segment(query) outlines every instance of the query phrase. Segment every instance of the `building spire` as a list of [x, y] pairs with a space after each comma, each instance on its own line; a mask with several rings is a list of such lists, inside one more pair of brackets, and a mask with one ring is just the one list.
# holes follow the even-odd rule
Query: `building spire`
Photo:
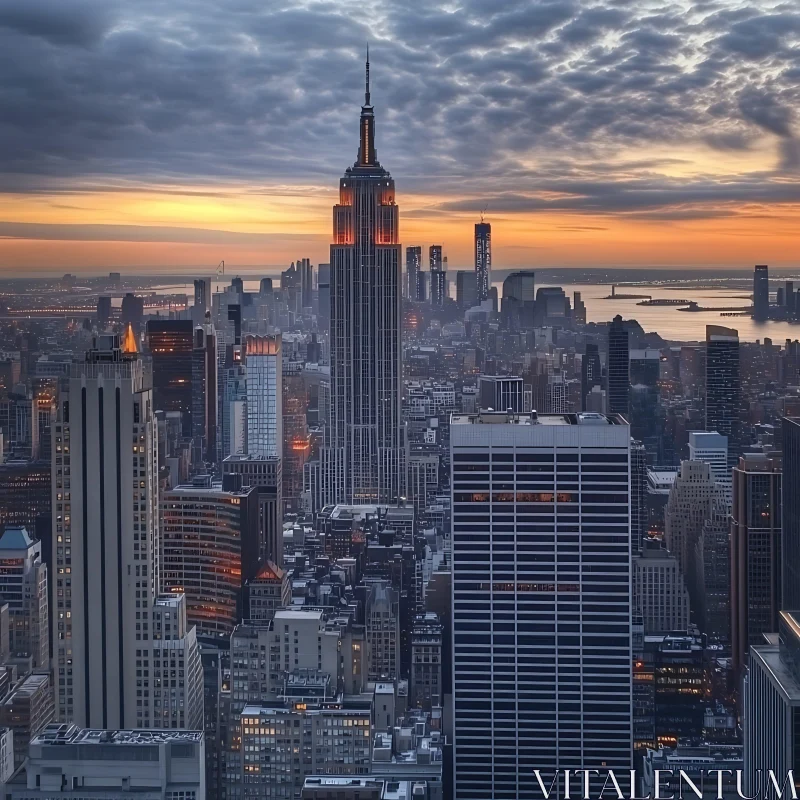
[[370, 67], [369, 56], [369, 46], [367, 43], [366, 60], [366, 70], [365, 93], [365, 106], [370, 106], [370, 78], [369, 71]]
[[360, 143], [357, 166], [378, 166], [374, 142], [374, 111], [371, 104], [369, 64], [369, 49], [367, 45], [365, 77], [365, 100], [361, 110], [360, 131]]

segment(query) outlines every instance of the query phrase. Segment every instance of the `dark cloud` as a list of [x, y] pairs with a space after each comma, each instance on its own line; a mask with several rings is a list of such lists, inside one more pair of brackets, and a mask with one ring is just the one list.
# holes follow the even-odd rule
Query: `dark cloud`
[[[377, 1], [371, 4], [309, 0], [293, 4], [252, 0], [136, 0], [0, 0], [0, 192], [134, 190], [154, 185], [166, 193], [194, 183], [213, 196], [216, 190], [270, 194], [290, 185], [300, 192], [333, 187], [343, 168], [355, 158], [358, 108], [363, 90], [363, 50], [371, 42], [379, 156], [397, 177], [399, 190], [444, 197], [438, 213], [471, 212], [489, 197], [496, 211], [548, 210], [672, 216], [730, 214], [727, 203], [798, 203], [798, 149], [791, 110], [800, 104], [797, 58], [800, 41], [800, 9], [766, 0], [704, 0], [687, 6], [677, 0], [601, 2], [593, 0], [462, 0], [458, 8], [441, 0]], [[774, 171], [753, 178], [672, 180], [663, 177], [676, 148], [704, 146], [733, 154], [762, 145], [765, 137], [774, 139]], [[641, 149], [647, 156], [621, 160]]]

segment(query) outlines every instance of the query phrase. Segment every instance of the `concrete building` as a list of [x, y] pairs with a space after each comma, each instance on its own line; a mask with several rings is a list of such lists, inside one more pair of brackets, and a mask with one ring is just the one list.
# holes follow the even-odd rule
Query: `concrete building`
[[124, 730], [83, 729], [71, 724], [51, 724], [31, 741], [29, 761], [5, 788], [7, 800], [50, 800], [55, 797], [107, 800], [123, 800], [132, 796], [146, 800], [205, 800], [205, 747], [202, 731]]
[[306, 777], [311, 775], [329, 774], [361, 776], [369, 774], [371, 762], [372, 717], [372, 699], [370, 695], [355, 697], [343, 697], [331, 702], [302, 702], [287, 706], [248, 705], [241, 712], [242, 769], [242, 799], [247, 800], [292, 800], [301, 794]]
[[451, 418], [453, 549], [453, 619], [454, 775], [456, 800], [467, 798], [539, 798], [541, 792], [530, 778], [532, 769], [553, 770], [572, 767], [630, 769], [632, 754], [630, 515], [630, 430], [622, 418], [592, 414], [552, 415], [485, 413]]
[[0, 598], [8, 605], [9, 649], [12, 656], [30, 657], [34, 668], [49, 669], [49, 619], [47, 566], [42, 562], [42, 546], [40, 541], [33, 541], [25, 528], [7, 527], [0, 539]]
[[399, 598], [395, 589], [386, 581], [374, 581], [369, 585], [365, 611], [365, 616], [368, 651], [368, 679], [378, 681], [392, 681], [399, 677], [399, 659], [400, 625]]
[[409, 702], [411, 706], [429, 711], [434, 707], [441, 706], [443, 701], [442, 684], [442, 639], [443, 627], [437, 614], [430, 612], [415, 617], [411, 635], [411, 644], [412, 648]]
[[14, 743], [13, 749], [15, 767], [21, 765], [28, 754], [29, 740], [53, 721], [54, 711], [53, 696], [49, 673], [32, 673], [20, 681], [17, 685], [0, 703], [0, 726], [13, 731]]
[[247, 617], [249, 621], [267, 624], [273, 619], [277, 610], [289, 605], [291, 601], [291, 581], [288, 572], [268, 561], [247, 584], [248, 613]]
[[689, 594], [676, 557], [672, 554], [656, 540], [645, 540], [641, 555], [633, 557], [633, 611], [642, 615], [645, 633], [649, 634], [687, 630], [689, 625]]

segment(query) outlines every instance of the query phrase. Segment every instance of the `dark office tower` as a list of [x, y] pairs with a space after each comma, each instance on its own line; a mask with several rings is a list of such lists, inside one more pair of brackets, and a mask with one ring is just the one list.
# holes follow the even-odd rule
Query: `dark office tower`
[[479, 302], [488, 299], [491, 286], [491, 268], [492, 264], [491, 249], [491, 224], [483, 222], [475, 224], [475, 269], [478, 298]]
[[753, 319], [757, 321], [764, 321], [768, 319], [769, 315], [769, 278], [767, 265], [756, 265], [754, 270], [753, 299]]
[[629, 392], [630, 388], [629, 361], [629, 335], [621, 316], [617, 314], [609, 327], [608, 340], [608, 407], [609, 413], [621, 414], [627, 417], [629, 410]]
[[503, 327], [510, 331], [517, 331], [532, 327], [534, 323], [535, 309], [535, 275], [533, 270], [522, 270], [514, 272], [507, 276], [503, 283], [503, 290], [501, 310]]
[[602, 373], [600, 357], [597, 344], [592, 343], [587, 343], [585, 353], [582, 360], [581, 373], [581, 410], [587, 411], [587, 397], [592, 391], [594, 387], [602, 387]]
[[749, 454], [739, 459], [738, 466], [733, 469], [733, 503], [730, 524], [731, 573], [731, 640], [734, 671], [740, 676], [744, 667], [749, 645], [764, 643], [764, 634], [778, 630], [778, 613], [780, 608], [781, 520], [781, 461], [760, 454], [754, 455]]
[[793, 281], [785, 281], [784, 301], [788, 312], [795, 312], [795, 295], [793, 285]]
[[782, 543], [781, 547], [782, 559], [782, 597], [781, 610], [800, 610], [800, 490], [800, 418], [792, 418], [784, 417], [782, 421], [782, 446], [783, 484], [786, 488], [782, 496]]
[[241, 295], [244, 293], [244, 287], [243, 280], [237, 276], [232, 278], [230, 286], [232, 291]]
[[630, 350], [630, 382], [629, 415], [632, 437], [642, 442], [646, 450], [651, 464], [663, 463], [660, 457], [662, 448], [662, 436], [664, 424], [660, 401], [660, 389], [659, 384], [661, 361], [660, 351], [655, 349]]
[[406, 247], [406, 270], [407, 296], [410, 301], [418, 301], [425, 298], [420, 298], [420, 283], [422, 255], [422, 246]]
[[154, 411], [180, 412], [182, 435], [189, 439], [193, 434], [192, 416], [193, 404], [192, 384], [193, 380], [194, 344], [193, 324], [191, 320], [150, 320], [147, 325], [147, 346], [151, 356]]
[[300, 275], [300, 295], [302, 308], [312, 308], [313, 284], [313, 267], [309, 258], [304, 258], [297, 261], [298, 268]]
[[196, 448], [194, 459], [196, 463], [200, 461], [212, 462], [216, 460], [217, 436], [217, 417], [218, 399], [216, 333], [211, 323], [194, 328], [194, 344], [192, 358], [192, 381], [191, 385], [192, 407], [192, 435]]
[[109, 296], [99, 296], [97, 304], [97, 323], [99, 328], [103, 328], [108, 325], [111, 319], [112, 309], [112, 298]]
[[134, 333], [138, 334], [140, 330], [144, 313], [144, 299], [131, 293], [126, 293], [122, 300], [121, 311], [121, 321], [124, 327], [131, 325], [133, 329]]
[[374, 112], [369, 93], [369, 65], [367, 61], [366, 93], [360, 120], [360, 143], [357, 160], [340, 181], [340, 199], [333, 211], [334, 223], [331, 249], [330, 424], [322, 461], [322, 480], [325, 503], [392, 503], [405, 493], [405, 484], [401, 414], [401, 340], [400, 245], [398, 241], [398, 210], [393, 179], [377, 160], [374, 136]]
[[630, 498], [631, 520], [631, 551], [633, 556], [642, 555], [643, 542], [646, 537], [648, 528], [647, 491], [648, 482], [647, 473], [647, 451], [641, 442], [631, 439], [631, 489]]
[[266, 277], [261, 279], [260, 284], [259, 291], [260, 295], [265, 296], [271, 296], [273, 292], [273, 282], [272, 278]]
[[429, 249], [430, 287], [430, 297], [431, 305], [435, 307], [442, 307], [444, 304], [446, 288], [446, 274], [443, 262], [442, 251], [442, 245], [432, 245]]
[[587, 319], [586, 314], [586, 307], [580, 292], [573, 292], [573, 318], [576, 323], [582, 324], [586, 324]]
[[476, 276], [474, 272], [464, 271], [456, 272], [456, 301], [459, 308], [463, 310], [469, 309], [477, 304], [477, 291]]
[[450, 429], [452, 476], [452, 529], [454, 800], [541, 800], [542, 794], [531, 775], [535, 768], [547, 775], [566, 768], [630, 770], [632, 757], [631, 676], [630, 435], [624, 420], [599, 414], [548, 415], [483, 412], [473, 415], [454, 415]]
[[212, 295], [211, 280], [203, 278], [194, 279], [194, 304], [197, 314], [196, 318], [201, 322], [207, 312], [211, 310]]
[[319, 326], [321, 330], [327, 330], [330, 323], [330, 264], [322, 263], [318, 265], [318, 305], [320, 322]]
[[740, 379], [738, 331], [720, 326], [708, 325], [706, 329], [706, 376], [705, 427], [706, 431], [715, 432], [728, 437], [728, 462], [731, 467], [737, 463], [740, 452], [739, 423], [739, 414], [741, 403], [741, 383]]

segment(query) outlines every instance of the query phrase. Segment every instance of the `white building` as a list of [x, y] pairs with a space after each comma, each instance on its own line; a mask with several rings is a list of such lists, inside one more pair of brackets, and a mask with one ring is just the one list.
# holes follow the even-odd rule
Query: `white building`
[[7, 800], [50, 800], [55, 797], [107, 800], [121, 800], [134, 796], [139, 800], [205, 800], [205, 746], [202, 731], [122, 730], [82, 729], [75, 725], [53, 724], [32, 739], [27, 764], [4, 789]]
[[471, 416], [454, 415], [451, 420], [453, 591], [454, 798], [533, 798], [542, 796], [531, 776], [533, 768], [551, 771], [575, 767], [628, 770], [632, 767], [631, 654], [630, 430], [621, 417], [595, 414], [549, 415], [482, 412]]
[[42, 561], [41, 542], [32, 540], [25, 527], [7, 527], [0, 539], [0, 597], [8, 606], [9, 638], [9, 649], [12, 656], [31, 656], [33, 668], [49, 668], [49, 643], [48, 580], [46, 564]]
[[732, 470], [728, 463], [728, 437], [715, 432], [691, 431], [689, 435], [689, 453], [691, 461], [701, 461], [709, 464], [714, 480], [720, 488], [726, 504], [729, 510], [732, 502]]
[[276, 458], [282, 455], [283, 442], [281, 336], [256, 336], [250, 335], [245, 338], [245, 361], [247, 404], [247, 453], [251, 456], [262, 458]]
[[[150, 669], [160, 667], [161, 634], [155, 633], [163, 612], [155, 608], [159, 593], [160, 564], [159, 555], [157, 430], [148, 375], [136, 352], [122, 352], [118, 336], [99, 336], [83, 362], [73, 363], [69, 378], [60, 385], [53, 431], [53, 562], [56, 569], [53, 644], [57, 720], [100, 728], [148, 728], [156, 725], [153, 713], [171, 693], [196, 691], [189, 683], [191, 672], [170, 671], [169, 688]], [[194, 659], [194, 632], [185, 632], [185, 671]], [[202, 726], [202, 707], [199, 717], [183, 710], [184, 726]], [[170, 715], [169, 728], [178, 720]]]

